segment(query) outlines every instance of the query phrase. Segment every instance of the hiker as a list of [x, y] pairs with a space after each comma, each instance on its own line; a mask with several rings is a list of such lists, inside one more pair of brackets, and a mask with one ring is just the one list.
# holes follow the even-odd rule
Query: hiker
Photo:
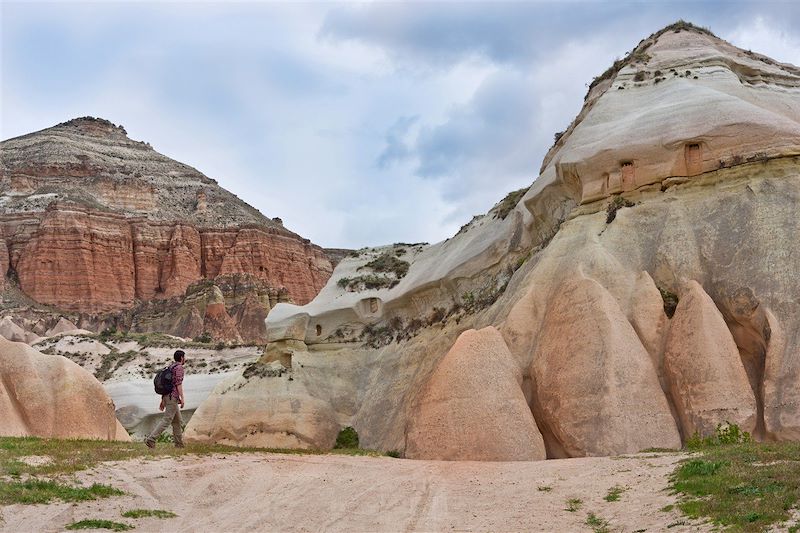
[[[159, 409], [164, 412], [162, 419], [150, 434], [145, 438], [145, 444], [150, 448], [154, 448], [156, 440], [167, 427], [172, 424], [174, 442], [176, 447], [180, 448], [184, 447], [182, 436], [182, 420], [180, 409], [184, 407], [185, 403], [183, 388], [185, 353], [181, 350], [176, 350], [174, 354], [174, 362], [168, 367], [159, 372], [155, 378], [156, 392], [163, 392]], [[168, 391], [164, 391], [165, 383]]]

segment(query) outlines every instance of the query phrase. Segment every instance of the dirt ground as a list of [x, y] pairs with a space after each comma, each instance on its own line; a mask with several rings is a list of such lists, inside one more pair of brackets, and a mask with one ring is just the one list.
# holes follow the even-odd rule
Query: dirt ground
[[[62, 531], [68, 523], [85, 519], [106, 519], [136, 525], [136, 531], [502, 531], [580, 532], [594, 530], [585, 522], [590, 512], [609, 523], [609, 531], [708, 531], [710, 526], [690, 523], [675, 510], [660, 510], [676, 500], [666, 489], [668, 476], [681, 454], [644, 454], [613, 458], [591, 458], [505, 463], [416, 461], [383, 457], [361, 457], [328, 455], [240, 454], [135, 460], [104, 464], [94, 470], [78, 475], [78, 481], [106, 483], [126, 491], [125, 496], [74, 504], [59, 503], [31, 506], [16, 505], [0, 508], [0, 531]], [[171, 519], [124, 519], [120, 513], [135, 508], [172, 510], [179, 516]], [[617, 502], [603, 500], [613, 486], [625, 487]], [[581, 500], [577, 510], [567, 511], [569, 499]]]

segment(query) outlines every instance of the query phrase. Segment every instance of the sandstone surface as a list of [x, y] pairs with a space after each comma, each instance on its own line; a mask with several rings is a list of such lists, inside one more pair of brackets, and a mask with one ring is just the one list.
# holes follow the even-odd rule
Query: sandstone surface
[[536, 344], [531, 370], [535, 391], [534, 405], [541, 414], [541, 422], [545, 424], [567, 456], [614, 455], [636, 452], [652, 447], [679, 448], [682, 442], [666, 398], [661, 389], [653, 362], [614, 298], [596, 280], [574, 278], [565, 280], [555, 293]]
[[85, 438], [129, 441], [130, 437], [115, 417], [114, 403], [97, 380], [84, 369], [64, 357], [43, 354], [24, 344], [11, 342], [0, 337], [0, 412], [4, 414], [0, 419], [0, 434], [8, 436], [32, 436], [66, 438]]
[[664, 357], [664, 367], [681, 422], [684, 435], [713, 435], [717, 426], [726, 422], [735, 424], [745, 431], [753, 432], [756, 425], [756, 398], [747, 377], [737, 345], [720, 312], [711, 299], [697, 282], [691, 280], [683, 292], [670, 327]]
[[412, 404], [405, 453], [408, 458], [424, 459], [510, 461], [540, 460], [545, 458], [544, 443], [522, 391], [522, 373], [499, 332], [492, 326], [478, 331], [468, 330], [461, 334]]
[[54, 326], [47, 330], [45, 336], [49, 337], [73, 331], [78, 330], [77, 326], [62, 316]]
[[207, 399], [198, 408], [186, 428], [185, 437], [188, 442], [210, 443], [215, 442], [238, 446], [249, 446], [277, 448], [331, 449], [340, 429], [333, 409], [326, 403], [310, 395], [302, 383], [289, 380], [288, 376], [272, 375], [248, 380], [240, 374], [218, 384]]
[[20, 342], [28, 344], [32, 344], [39, 340], [40, 337], [31, 332], [27, 331], [13, 321], [11, 317], [7, 316], [0, 319], [0, 336], [13, 342]]

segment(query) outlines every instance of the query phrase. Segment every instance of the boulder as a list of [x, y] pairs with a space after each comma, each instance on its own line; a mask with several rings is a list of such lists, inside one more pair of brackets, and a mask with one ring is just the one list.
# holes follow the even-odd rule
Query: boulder
[[195, 412], [186, 428], [185, 437], [187, 442], [224, 444], [233, 446], [278, 448], [329, 449], [333, 446], [340, 428], [334, 412], [329, 404], [310, 395], [302, 383], [276, 371], [268, 364], [260, 364], [263, 372], [250, 376], [237, 375], [218, 384], [210, 395]]
[[0, 436], [36, 436], [50, 438], [82, 438], [129, 441], [130, 437], [115, 418], [114, 403], [94, 376], [73, 362], [61, 356], [43, 354], [22, 343], [13, 342], [0, 338], [0, 411], [3, 415], [0, 419]]
[[653, 362], [614, 298], [594, 280], [575, 276], [562, 284], [553, 298], [535, 349], [531, 372], [535, 387], [534, 401], [545, 419], [538, 422], [545, 423], [568, 456], [612, 455], [635, 452], [651, 447], [680, 449], [680, 437], [666, 398], [661, 389]]
[[727, 422], [736, 424], [744, 431], [753, 432], [756, 425], [756, 400], [734, 339], [722, 315], [711, 298], [696, 281], [690, 281], [682, 292], [675, 314], [671, 322], [664, 355], [664, 370], [679, 417], [685, 438], [697, 433], [703, 435], [713, 435], [718, 424]]
[[451, 349], [444, 357], [412, 405], [406, 441], [405, 457], [421, 459], [505, 461], [520, 460], [542, 460], [546, 458], [543, 440], [521, 388], [522, 374], [498, 331], [492, 326], [479, 330], [468, 330], [460, 335]]

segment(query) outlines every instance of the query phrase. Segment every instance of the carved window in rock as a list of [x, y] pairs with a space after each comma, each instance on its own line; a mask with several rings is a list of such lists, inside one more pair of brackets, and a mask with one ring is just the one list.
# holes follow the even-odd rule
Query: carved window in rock
[[376, 298], [369, 298], [368, 302], [369, 306], [369, 312], [372, 313], [377, 313], [378, 311], [378, 299]]
[[633, 190], [635, 187], [635, 172], [634, 165], [632, 161], [623, 161], [621, 164], [621, 173], [622, 189], [626, 191]]
[[317, 336], [321, 336], [322, 332], [322, 328], [321, 325], [317, 324], [316, 327], [316, 334]]
[[685, 150], [685, 161], [687, 176], [693, 176], [702, 173], [702, 151], [700, 143], [691, 143], [686, 145]]

